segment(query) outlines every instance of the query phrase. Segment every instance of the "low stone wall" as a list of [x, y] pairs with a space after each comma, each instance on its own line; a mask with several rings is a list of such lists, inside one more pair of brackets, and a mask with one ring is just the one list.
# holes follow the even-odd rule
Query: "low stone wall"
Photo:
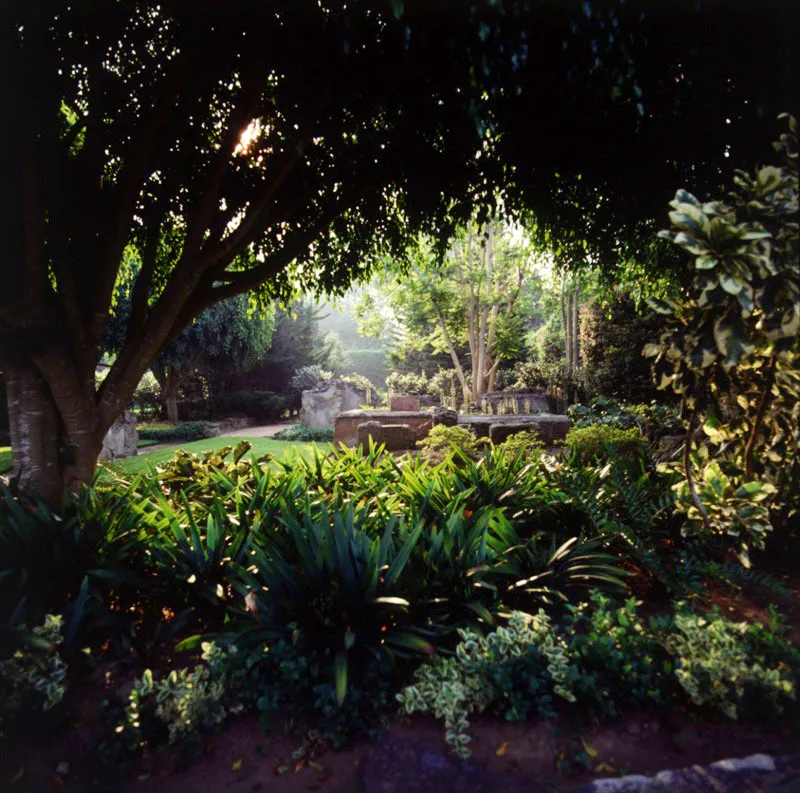
[[253, 426], [256, 424], [255, 420], [250, 417], [238, 416], [225, 418], [211, 423], [215, 428], [217, 436], [221, 436], [233, 434], [238, 430]]
[[501, 391], [499, 392], [488, 392], [482, 395], [480, 402], [482, 410], [486, 411], [490, 407], [493, 414], [518, 415], [525, 415], [541, 413], [546, 413], [550, 410], [546, 394], [542, 392], [523, 392]]
[[389, 396], [389, 410], [393, 412], [400, 412], [419, 411], [421, 406], [420, 396], [413, 394], [395, 394]]
[[138, 434], [136, 427], [137, 423], [136, 414], [132, 411], [125, 411], [114, 423], [107, 432], [103, 442], [99, 458], [105, 460], [114, 460], [119, 459], [137, 454]]
[[497, 444], [515, 432], [533, 429], [537, 431], [547, 445], [563, 442], [570, 428], [571, 421], [567, 416], [543, 413], [526, 416], [517, 415], [511, 416], [460, 416], [458, 421], [459, 425], [471, 429], [478, 438], [488, 438]]
[[334, 428], [334, 443], [342, 443], [351, 447], [358, 443], [358, 426], [367, 423], [376, 423], [380, 425], [407, 425], [417, 433], [422, 433], [419, 437], [424, 437], [433, 425], [433, 417], [430, 412], [416, 411], [381, 411], [352, 410], [343, 412], [336, 416]]

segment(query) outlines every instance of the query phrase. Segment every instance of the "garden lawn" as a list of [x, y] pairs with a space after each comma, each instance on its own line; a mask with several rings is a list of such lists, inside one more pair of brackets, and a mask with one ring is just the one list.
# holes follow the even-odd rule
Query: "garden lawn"
[[5, 447], [0, 447], [0, 474], [3, 474], [11, 470], [12, 466], [12, 451], [10, 445]]
[[[243, 439], [253, 446], [247, 456], [258, 458], [270, 453], [282, 459], [293, 450], [307, 457], [311, 456], [315, 444], [279, 441], [271, 438], [260, 438], [232, 436], [224, 436], [190, 442], [155, 451], [126, 458], [115, 462], [114, 468], [124, 474], [136, 474], [147, 470], [148, 464], [159, 465], [169, 460], [179, 448], [197, 454], [215, 450], [227, 445], [235, 447]], [[320, 451], [324, 452], [327, 444], [317, 444]]]

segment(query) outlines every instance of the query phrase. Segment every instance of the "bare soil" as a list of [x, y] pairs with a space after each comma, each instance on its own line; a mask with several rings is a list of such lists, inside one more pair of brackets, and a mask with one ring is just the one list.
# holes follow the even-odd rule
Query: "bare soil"
[[[102, 734], [97, 718], [103, 701], [134, 673], [116, 662], [100, 669], [91, 683], [70, 690], [69, 720], [49, 736], [14, 740], [13, 725], [3, 725], [8, 740], [0, 743], [0, 790], [49, 793], [53, 791], [119, 791], [123, 793], [215, 793], [220, 790], [235, 793], [298, 793], [305, 791], [340, 793], [359, 791], [359, 761], [375, 744], [375, 740], [361, 740], [339, 753], [320, 743], [310, 743], [290, 726], [278, 734], [265, 736], [256, 717], [244, 715], [229, 722], [221, 733], [204, 738], [191, 759], [177, 749], [155, 751], [126, 770], [99, 766], [91, 754]], [[565, 718], [521, 724], [508, 723], [491, 716], [477, 717], [471, 726], [473, 762], [492, 771], [517, 774], [551, 791], [571, 791], [593, 778], [635, 774], [653, 774], [665, 769], [708, 764], [723, 758], [762, 753], [777, 755], [800, 753], [800, 725], [788, 717], [760, 725], [734, 722], [721, 717], [700, 722], [685, 713], [639, 713], [631, 713], [611, 724], [573, 725]], [[712, 584], [693, 602], [700, 608], [718, 607], [733, 619], [767, 622], [769, 603], [775, 603], [786, 616], [793, 641], [800, 644], [800, 575], [783, 578], [790, 595], [781, 597], [746, 587], [740, 592]], [[393, 736], [424, 742], [434, 751], [444, 751], [443, 724], [425, 717], [397, 718], [383, 727]], [[60, 762], [70, 764], [67, 773], [58, 773]], [[54, 729], [47, 716], [41, 722], [44, 729]], [[644, 611], [658, 610], [648, 603]]]
[[[188, 761], [178, 750], [151, 755], [123, 774], [108, 768], [102, 770], [86, 759], [85, 733], [78, 727], [48, 744], [16, 748], [14, 756], [2, 758], [3, 781], [10, 791], [118, 791], [122, 793], [172, 793], [177, 790], [198, 793], [229, 791], [233, 793], [299, 793], [309, 791], [340, 793], [359, 791], [359, 760], [376, 742], [364, 740], [338, 753], [322, 745], [310, 747], [303, 757], [296, 757], [304, 742], [301, 735], [266, 736], [261, 732], [257, 718], [247, 716], [233, 720], [221, 734], [205, 739], [200, 757]], [[665, 769], [707, 764], [726, 757], [741, 757], [756, 753], [780, 755], [800, 752], [799, 726], [784, 720], [765, 727], [725, 721], [694, 723], [685, 716], [656, 717], [637, 712], [611, 724], [578, 730], [561, 719], [518, 725], [487, 717], [478, 719], [471, 725], [473, 762], [496, 772], [512, 773], [552, 791], [569, 791], [594, 778], [636, 773], [653, 774]], [[388, 728], [393, 736], [426, 742], [433, 751], [444, 751], [442, 726], [431, 718], [400, 719]], [[69, 762], [69, 773], [57, 774], [58, 763]]]

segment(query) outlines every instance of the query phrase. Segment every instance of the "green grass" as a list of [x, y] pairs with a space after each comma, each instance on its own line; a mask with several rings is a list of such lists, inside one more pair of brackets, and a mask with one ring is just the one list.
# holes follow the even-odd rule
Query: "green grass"
[[[168, 461], [179, 448], [198, 454], [208, 451], [215, 450], [227, 445], [234, 446], [241, 440], [247, 440], [253, 446], [248, 455], [257, 458], [267, 454], [272, 454], [280, 458], [285, 457], [292, 449], [305, 456], [311, 456], [313, 444], [309, 443], [287, 442], [280, 441], [269, 438], [245, 438], [234, 436], [224, 436], [190, 442], [149, 453], [140, 454], [117, 461], [113, 464], [113, 468], [123, 474], [136, 474], [147, 470], [148, 465], [158, 465]], [[321, 450], [325, 449], [325, 444], [318, 444]]]
[[137, 442], [137, 447], [139, 449], [151, 446], [157, 445], [161, 442], [151, 439], [139, 439]]
[[12, 466], [12, 451], [10, 445], [5, 447], [0, 447], [0, 474], [4, 474], [11, 470]]

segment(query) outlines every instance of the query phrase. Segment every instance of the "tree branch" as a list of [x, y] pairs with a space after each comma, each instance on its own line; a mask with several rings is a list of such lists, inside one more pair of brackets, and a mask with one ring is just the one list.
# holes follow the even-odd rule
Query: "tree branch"
[[753, 480], [753, 457], [759, 431], [768, 407], [772, 399], [772, 387], [775, 381], [776, 365], [777, 361], [774, 353], [770, 358], [768, 364], [768, 370], [764, 389], [756, 415], [754, 419], [753, 426], [745, 448], [744, 456], [745, 468], [745, 477], [747, 481]]
[[102, 337], [107, 320], [118, 271], [116, 267], [129, 240], [131, 218], [143, 185], [149, 175], [153, 152], [168, 121], [175, 111], [178, 97], [186, 80], [191, 53], [184, 50], [174, 59], [160, 98], [142, 125], [131, 146], [116, 188], [113, 192], [114, 198], [110, 227], [107, 234], [106, 244], [102, 246], [97, 261], [95, 310], [90, 329], [91, 336], [97, 343]]
[[262, 88], [262, 80], [265, 76], [265, 67], [260, 64], [251, 64], [250, 72], [242, 78], [242, 87], [228, 118], [224, 135], [207, 173], [204, 185], [198, 191], [198, 198], [188, 223], [184, 249], [192, 257], [200, 251], [205, 232], [210, 224], [219, 200], [219, 195], [223, 179], [243, 130], [255, 111]]

